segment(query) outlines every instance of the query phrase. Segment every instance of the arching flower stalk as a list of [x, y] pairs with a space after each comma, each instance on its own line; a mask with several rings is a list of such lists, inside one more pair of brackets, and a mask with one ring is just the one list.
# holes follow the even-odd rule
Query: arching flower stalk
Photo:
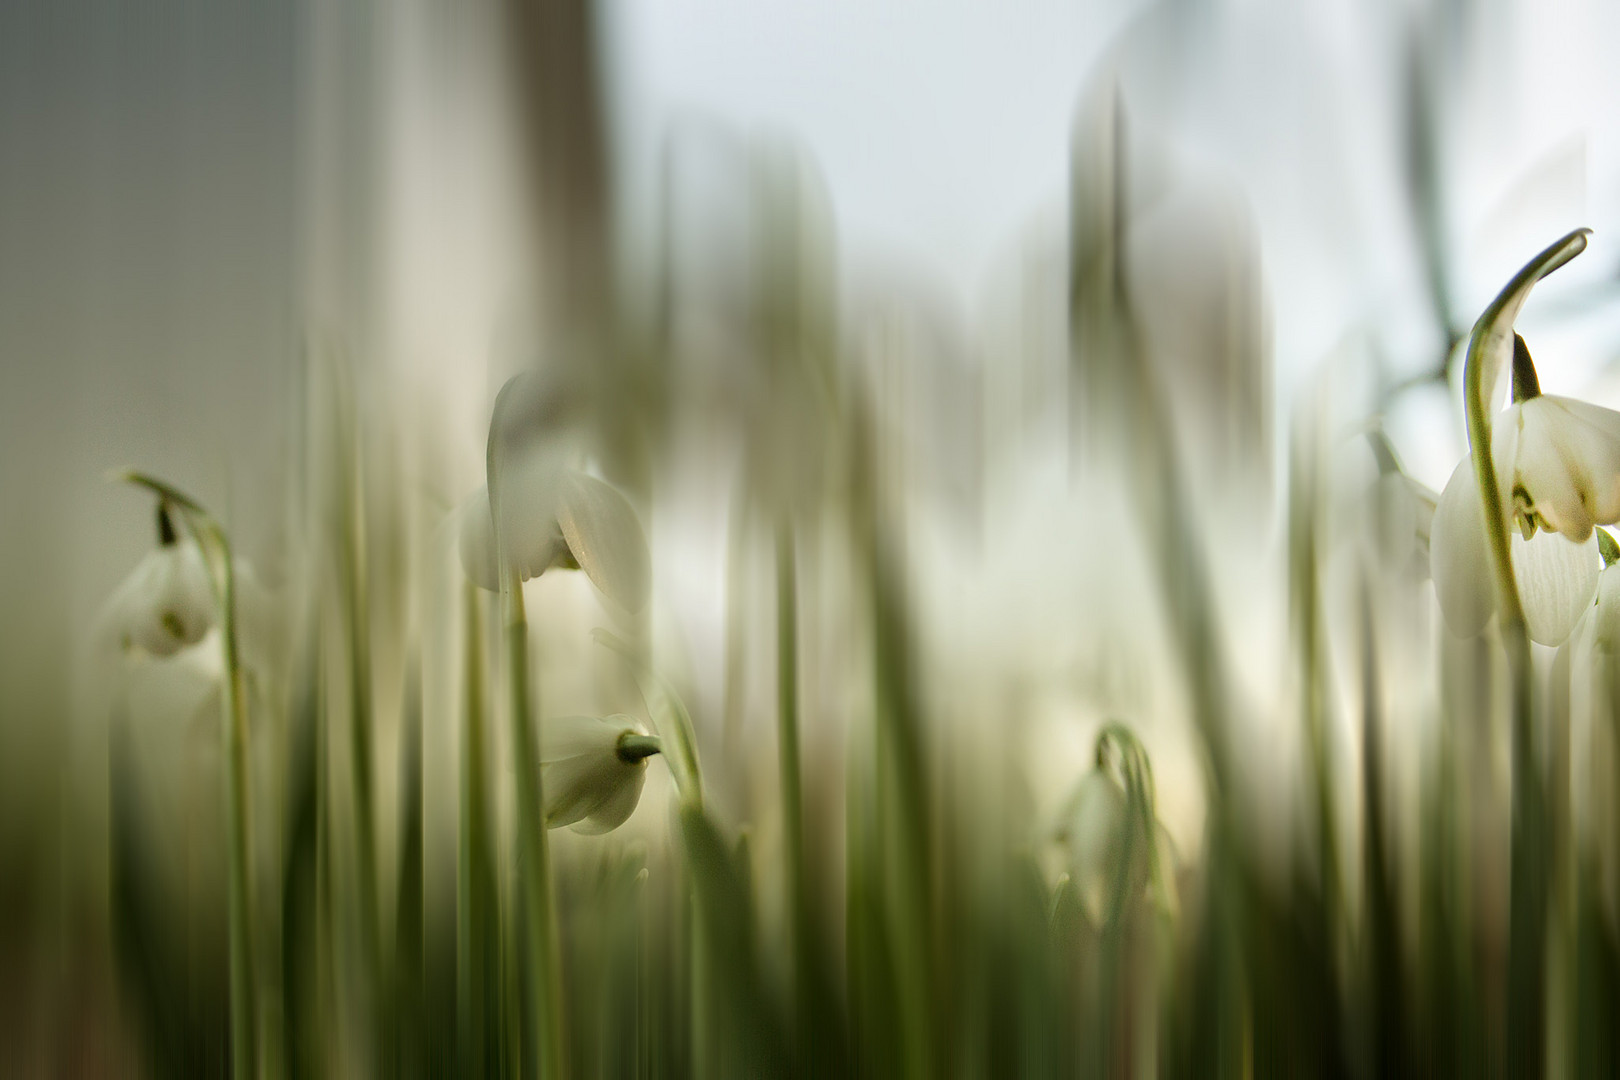
[[[129, 625], [144, 629], [140, 645], [163, 656], [202, 636], [215, 618], [220, 626], [226, 678], [221, 739], [225, 769], [231, 1035], [233, 1075], [251, 1076], [257, 1073], [256, 988], [253, 955], [249, 843], [246, 692], [236, 626], [235, 569], [230, 545], [224, 529], [199, 503], [167, 483], [143, 473], [127, 471], [111, 477], [151, 491], [159, 500], [160, 554], [170, 561], [165, 569], [136, 574], [137, 588], [130, 600], [155, 601], [156, 629], [144, 614]], [[191, 543], [205, 570], [205, 581], [213, 602], [212, 612], [204, 612], [185, 546]], [[173, 525], [177, 515], [190, 535], [183, 539]]]

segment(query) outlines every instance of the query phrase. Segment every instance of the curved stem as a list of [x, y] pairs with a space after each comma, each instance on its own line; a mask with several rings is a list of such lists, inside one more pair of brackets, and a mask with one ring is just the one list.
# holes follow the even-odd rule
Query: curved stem
[[219, 611], [226, 681], [221, 736], [225, 770], [224, 778], [227, 852], [231, 1046], [233, 1076], [246, 1078], [258, 1074], [257, 1016], [249, 846], [248, 739], [245, 684], [240, 661], [236, 630], [233, 558], [225, 530], [197, 501], [166, 482], [133, 470], [114, 477], [153, 492], [180, 511], [208, 566], [211, 585]]

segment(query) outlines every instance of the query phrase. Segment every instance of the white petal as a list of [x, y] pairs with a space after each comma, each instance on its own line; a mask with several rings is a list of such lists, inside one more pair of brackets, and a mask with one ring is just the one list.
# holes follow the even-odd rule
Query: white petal
[[633, 767], [617, 759], [616, 753], [583, 754], [546, 763], [543, 767], [543, 789], [546, 826], [552, 828], [572, 824], [593, 813], [612, 792], [621, 774]]
[[587, 818], [573, 825], [573, 831], [583, 834], [594, 835], [606, 833], [622, 825], [635, 810], [644, 786], [647, 772], [646, 760], [625, 767], [628, 773]]
[[650, 558], [644, 533], [631, 505], [617, 489], [588, 475], [570, 471], [561, 486], [561, 508], [559, 524], [570, 554], [591, 580], [610, 600], [630, 611], [638, 611], [645, 605], [650, 585]]
[[1128, 808], [1125, 793], [1116, 782], [1100, 770], [1092, 770], [1081, 782], [1072, 800], [1073, 816], [1068, 835], [1074, 867], [1074, 879], [1083, 909], [1094, 924], [1101, 925], [1106, 919], [1117, 872], [1123, 853], [1122, 835], [1126, 822]]
[[1466, 637], [1480, 633], [1496, 608], [1495, 580], [1485, 529], [1485, 521], [1471, 459], [1465, 456], [1454, 471], [1441, 494], [1432, 521], [1430, 541], [1431, 574], [1445, 621], [1455, 635]]
[[[501, 497], [504, 537], [512, 563], [521, 581], [537, 576], [555, 564], [566, 548], [555, 519], [555, 489], [549, 480], [528, 471], [514, 476], [515, 481]], [[499, 587], [487, 490], [481, 486], [460, 508], [459, 550], [464, 572], [472, 583], [493, 592]]]
[[615, 753], [619, 739], [626, 732], [640, 732], [640, 724], [622, 713], [608, 717], [584, 716], [567, 716], [548, 718], [543, 722], [541, 734], [541, 762], [550, 762], [580, 755]]
[[214, 623], [214, 598], [207, 566], [195, 541], [188, 538], [153, 550], [143, 559], [116, 593], [123, 638], [152, 654], [165, 657], [200, 641]]
[[1581, 645], [1586, 651], [1608, 656], [1620, 654], [1620, 572], [1608, 567], [1600, 574], [1597, 598], [1593, 608], [1588, 614], [1579, 636]]
[[178, 725], [178, 730], [189, 730], [194, 723], [219, 716], [221, 705], [219, 694], [224, 682], [223, 652], [219, 633], [213, 630], [195, 647], [182, 650], [170, 657], [149, 660], [130, 666], [125, 691], [125, 704], [135, 730], [149, 732], [160, 727]]
[[1527, 542], [1516, 530], [1510, 539], [1516, 581], [1531, 640], [1546, 645], [1558, 645], [1566, 639], [1580, 618], [1591, 606], [1597, 588], [1601, 561], [1595, 537], [1589, 537], [1585, 543], [1577, 543], [1561, 535], [1539, 531]]
[[1520, 405], [1516, 452], [1513, 456], [1514, 482], [1524, 488], [1536, 510], [1549, 527], [1579, 542], [1589, 538], [1594, 525], [1620, 521], [1620, 413], [1574, 399], [1545, 395]]
[[1430, 537], [1438, 496], [1423, 485], [1399, 472], [1379, 477], [1370, 490], [1366, 510], [1371, 516], [1370, 527], [1366, 534], [1371, 545], [1369, 553], [1379, 565], [1397, 572], [1415, 571], [1419, 578], [1428, 572], [1428, 556]]
[[639, 730], [631, 717], [620, 714], [606, 718], [583, 716], [562, 717], [547, 721], [542, 731], [543, 755], [543, 784], [546, 826], [553, 828], [587, 822], [576, 831], [605, 832], [621, 823], [635, 808], [646, 772], [646, 761], [626, 762], [618, 756], [617, 743], [624, 732]]

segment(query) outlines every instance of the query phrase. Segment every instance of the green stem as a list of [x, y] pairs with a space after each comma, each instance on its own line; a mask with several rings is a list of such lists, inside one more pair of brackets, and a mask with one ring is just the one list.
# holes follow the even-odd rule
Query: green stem
[[221, 559], [219, 595], [223, 617], [222, 633], [227, 683], [227, 701], [223, 719], [223, 736], [228, 757], [227, 786], [227, 819], [229, 834], [229, 925], [232, 996], [233, 1070], [237, 1077], [257, 1076], [257, 1008], [249, 847], [248, 742], [245, 690], [235, 626], [235, 607], [232, 558], [223, 530], [213, 527]]
[[809, 999], [809, 966], [812, 961], [805, 888], [799, 725], [796, 552], [793, 524], [784, 515], [776, 525], [778, 746], [786, 879], [786, 900], [795, 993], [793, 1002], [800, 1021], [796, 1032], [802, 1039], [806, 1034]]
[[352, 483], [352, 470], [342, 470], [344, 497], [339, 505], [344, 526], [342, 555], [347, 631], [350, 703], [348, 731], [349, 769], [355, 818], [358, 897], [364, 969], [372, 995], [370, 1025], [373, 1058], [384, 1052], [384, 982], [381, 971], [380, 921], [374, 795], [370, 622], [368, 593], [364, 570], [363, 499]]
[[234, 571], [231, 549], [225, 531], [199, 503], [167, 483], [131, 470], [117, 478], [144, 487], [181, 510], [209, 566], [211, 583], [220, 614], [226, 682], [221, 736], [226, 767], [224, 779], [227, 850], [231, 1036], [233, 1076], [246, 1078], [257, 1075], [259, 1066], [249, 845], [248, 738], [245, 683], [239, 657], [235, 612]]
[[494, 890], [491, 880], [488, 810], [485, 779], [485, 704], [483, 694], [485, 663], [481, 628], [482, 616], [476, 586], [465, 584], [466, 606], [464, 687], [465, 713], [461, 749], [459, 827], [457, 859], [457, 1034], [459, 1071], [465, 1076], [483, 1076], [492, 1064], [488, 1017], [491, 1006], [488, 991], [493, 951], [488, 947]]

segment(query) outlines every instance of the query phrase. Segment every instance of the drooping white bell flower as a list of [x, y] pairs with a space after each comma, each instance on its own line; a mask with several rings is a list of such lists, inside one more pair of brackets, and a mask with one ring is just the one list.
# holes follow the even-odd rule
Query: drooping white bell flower
[[[1482, 502], [1470, 458], [1463, 458], [1447, 482], [1435, 511], [1431, 534], [1431, 571], [1442, 613], [1449, 628], [1461, 637], [1480, 633], [1496, 610], [1497, 596]], [[1510, 540], [1514, 576], [1531, 640], [1554, 647], [1564, 641], [1592, 601], [1601, 564], [1596, 542], [1589, 531], [1583, 543], [1554, 532], [1513, 530]], [[1512, 491], [1506, 480], [1513, 474], [1497, 469], [1502, 491]]]
[[1513, 500], [1512, 510], [1523, 532], [1535, 527], [1561, 534], [1581, 544], [1590, 538], [1595, 525], [1620, 522], [1620, 412], [1566, 397], [1540, 394], [1513, 405], [1498, 417], [1493, 427], [1492, 455], [1504, 498]]
[[1121, 840], [1128, 813], [1126, 793], [1114, 779], [1101, 769], [1093, 769], [1082, 779], [1065, 810], [1066, 821], [1061, 826], [1072, 859], [1073, 877], [1083, 910], [1094, 925], [1100, 925], [1105, 921], [1117, 865], [1122, 856]]
[[199, 643], [214, 623], [214, 598], [207, 566], [197, 542], [189, 536], [177, 537], [169, 529], [159, 547], [148, 553], [112, 595], [106, 614], [120, 647], [127, 651], [136, 647], [156, 656], [170, 656], [182, 648]]
[[620, 713], [608, 717], [568, 716], [548, 720], [543, 729], [542, 759], [544, 782], [545, 820], [548, 828], [571, 826], [577, 833], [603, 834], [622, 825], [636, 808], [646, 779], [647, 757], [660, 751], [657, 739], [646, 734], [636, 719]]
[[1364, 493], [1356, 508], [1364, 517], [1359, 534], [1365, 555], [1372, 565], [1385, 568], [1401, 580], [1419, 580], [1428, 574], [1431, 531], [1439, 497], [1429, 488], [1399, 471], [1391, 471], [1380, 476]]
[[1107, 921], [1122, 863], [1127, 854], [1125, 843], [1128, 828], [1134, 830], [1128, 897], [1148, 896], [1165, 911], [1175, 911], [1174, 878], [1174, 846], [1162, 824], [1154, 822], [1154, 842], [1164, 890], [1162, 895], [1152, 877], [1148, 853], [1140, 848], [1143, 835], [1141, 819], [1131, 820], [1128, 794], [1106, 770], [1099, 768], [1086, 773], [1063, 809], [1057, 837], [1069, 850], [1073, 879], [1082, 909], [1093, 925], [1100, 927]]
[[[650, 557], [644, 533], [633, 508], [618, 490], [593, 476], [562, 465], [549, 455], [516, 462], [501, 482], [502, 542], [520, 582], [556, 567], [584, 570], [595, 586], [613, 602], [634, 613], [645, 605], [650, 588]], [[488, 490], [482, 486], [461, 507], [459, 547], [463, 568], [469, 579], [482, 588], [495, 592], [499, 582]]]
[[[1472, 455], [1459, 463], [1440, 498], [1431, 535], [1431, 569], [1444, 616], [1452, 631], [1466, 636], [1481, 630], [1499, 604], [1495, 572], [1500, 561], [1510, 562], [1530, 639], [1550, 646], [1563, 642], [1590, 602], [1597, 585], [1598, 551], [1592, 537], [1593, 524], [1620, 519], [1620, 414], [1565, 398], [1543, 397], [1527, 347], [1512, 326], [1535, 284], [1585, 250], [1589, 230], [1578, 228], [1548, 247], [1523, 267], [1486, 309], [1474, 329], [1464, 368], [1465, 406], [1473, 452], [1488, 451], [1489, 479], [1496, 486], [1500, 526], [1488, 519]], [[1511, 374], [1513, 404], [1498, 414], [1496, 410]], [[1499, 544], [1517, 532], [1504, 550]]]

